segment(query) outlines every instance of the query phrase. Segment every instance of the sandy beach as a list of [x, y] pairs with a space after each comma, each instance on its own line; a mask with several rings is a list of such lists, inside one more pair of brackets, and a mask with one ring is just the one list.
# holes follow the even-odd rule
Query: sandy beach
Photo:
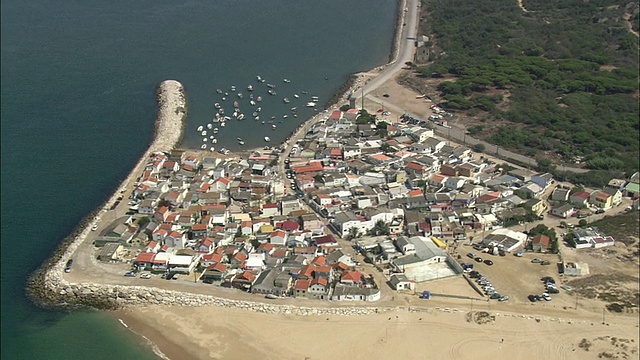
[[[499, 314], [492, 323], [482, 324], [467, 321], [467, 311], [449, 312], [431, 310], [430, 312], [409, 312], [405, 309], [387, 313], [365, 316], [342, 317], [277, 315], [258, 314], [244, 310], [212, 307], [202, 308], [174, 307], [147, 307], [118, 311], [114, 315], [122, 319], [132, 331], [143, 334], [160, 348], [169, 359], [332, 359], [342, 357], [353, 359], [560, 359], [596, 359], [601, 352], [618, 353], [619, 358], [637, 358], [638, 331], [636, 319], [632, 316], [617, 316], [607, 326], [588, 316], [581, 316], [574, 320], [540, 317], [540, 321], [519, 315]], [[589, 351], [585, 350], [586, 343], [590, 344]]]

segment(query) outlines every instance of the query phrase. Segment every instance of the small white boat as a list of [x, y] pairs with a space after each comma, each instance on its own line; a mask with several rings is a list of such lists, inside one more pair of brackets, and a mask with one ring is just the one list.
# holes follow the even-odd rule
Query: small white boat
[[276, 129], [276, 125], [274, 124], [272, 124], [272, 129]]
[[217, 101], [214, 105], [215, 108], [218, 109], [221, 107], [220, 103], [217, 103]]
[[215, 147], [211, 147], [210, 150], [212, 152], [216, 151], [215, 150]]
[[271, 84], [267, 84], [267, 87], [272, 88], [272, 89], [275, 88], [275, 85]]
[[264, 139], [266, 142], [270, 142], [270, 138], [267, 136], [265, 136]]
[[255, 101], [251, 100], [250, 103], [250, 105], [255, 106], [256, 105]]
[[259, 116], [255, 116], [255, 120], [257, 121], [261, 118]]
[[260, 75], [257, 75], [256, 77], [257, 81], [262, 81], [262, 79]]
[[233, 84], [230, 89], [233, 93], [234, 92], [236, 91], [236, 88]]
[[217, 139], [215, 138], [213, 139], [212, 139], [211, 143], [215, 144], [216, 142], [217, 144]]
[[268, 92], [270, 95], [275, 96], [276, 94], [276, 92], [271, 89], [269, 89]]
[[296, 114], [292, 115], [296, 118], [299, 116]]
[[219, 128], [214, 128], [213, 133], [216, 134], [217, 134], [219, 130], [217, 129]]
[[254, 99], [254, 95], [252, 92], [249, 96], [250, 99]]
[[284, 100], [283, 98], [284, 103], [288, 103], [291, 101], [289, 99], [285, 97]]
[[319, 99], [317, 96], [312, 96], [312, 101], [316, 102], [320, 100]]
[[243, 114], [239, 114], [237, 118], [239, 120], [243, 120], [245, 117], [245, 115]]
[[216, 137], [214, 135], [210, 135], [209, 137], [210, 139], [214, 139]]
[[262, 121], [261, 124], [265, 124], [265, 121]]
[[262, 97], [260, 96], [258, 96], [256, 100], [257, 102], [261, 102], [262, 101]]
[[292, 107], [291, 110], [293, 112], [297, 111], [297, 107]]
[[233, 117], [237, 117], [238, 116], [238, 112], [236, 111], [234, 111], [232, 115]]
[[248, 85], [247, 88], [248, 91], [253, 91], [253, 86], [252, 85]]
[[209, 140], [206, 138], [207, 137], [203, 138], [203, 142], [207, 142]]
[[216, 88], [216, 92], [219, 94], [222, 94], [222, 90], [219, 88], [217, 90]]
[[225, 122], [221, 122], [220, 126], [221, 124], [221, 127], [225, 127], [226, 125], [226, 123]]
[[203, 144], [201, 147], [201, 149], [206, 149], [207, 148], [207, 144]]
[[283, 118], [286, 118], [284, 119], [288, 118], [288, 115], [284, 114], [286, 115], [283, 115]]
[[226, 97], [222, 97], [222, 100], [225, 101], [226, 101]]
[[299, 95], [297, 94], [292, 95], [295, 97], [293, 98], [299, 98]]
[[259, 107], [255, 110], [258, 112], [259, 112], [263, 109], [260, 107]]
[[258, 112], [253, 112], [252, 116], [256, 117], [257, 115], [258, 117]]
[[224, 114], [224, 109], [222, 108], [218, 110], [218, 113], [222, 115]]
[[[227, 92], [225, 92], [224, 95], [227, 96], [230, 94]], [[224, 101], [224, 98], [223, 99]]]
[[241, 145], [244, 145], [246, 143], [243, 141], [239, 141], [237, 142]]
[[205, 130], [204, 129], [201, 133], [202, 136], [206, 136], [207, 135], [207, 131]]
[[309, 102], [305, 105], [308, 107], [313, 107], [317, 104], [314, 102]]
[[243, 94], [239, 92], [237, 95], [239, 98], [243, 98]]
[[207, 129], [212, 129], [212, 124], [210, 123], [208, 124], [207, 125]]
[[200, 132], [203, 130], [203, 126], [201, 124], [199, 127], [198, 125], [197, 131]]
[[232, 118], [228, 116], [224, 116], [224, 121], [230, 121], [231, 119]]
[[238, 141], [242, 141], [242, 138], [238, 137], [237, 140]]
[[286, 83], [290, 83], [291, 81], [290, 80], [285, 78], [285, 79], [282, 80]]

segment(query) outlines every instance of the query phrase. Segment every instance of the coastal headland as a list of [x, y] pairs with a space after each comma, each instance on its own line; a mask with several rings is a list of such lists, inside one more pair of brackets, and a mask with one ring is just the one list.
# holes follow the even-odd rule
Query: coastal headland
[[[126, 190], [130, 190], [150, 154], [156, 151], [170, 151], [182, 138], [187, 109], [186, 93], [178, 81], [167, 80], [157, 87], [158, 113], [153, 141], [130, 174], [107, 202], [87, 217], [31, 279], [27, 290], [33, 300], [42, 306], [88, 306], [101, 309], [116, 309], [112, 313], [129, 329], [143, 336], [157, 346], [166, 359], [328, 359], [346, 356], [356, 359], [431, 358], [456, 359], [536, 358], [584, 359], [597, 357], [600, 350], [611, 348], [609, 341], [614, 338], [621, 342], [636, 342], [628, 347], [637, 348], [637, 327], [634, 317], [612, 315], [600, 324], [600, 313], [558, 308], [535, 308], [521, 304], [508, 305], [499, 309], [488, 302], [481, 304], [459, 300], [413, 302], [408, 296], [398, 294], [389, 301], [379, 301], [376, 306], [340, 305], [334, 302], [303, 302], [299, 299], [280, 299], [269, 302], [252, 301], [248, 294], [220, 296], [197, 293], [197, 287], [184, 286], [178, 291], [149, 286], [133, 286], [94, 281], [67, 282], [64, 273], [65, 262], [84, 245], [94, 223], [104, 216]], [[318, 120], [337, 107], [346, 95], [361, 87], [386, 67], [382, 66], [369, 72], [354, 75], [330, 103], [331, 107], [301, 124], [285, 143], [287, 150]], [[589, 342], [590, 351], [581, 345]]]
[[[187, 100], [183, 85], [179, 82], [174, 80], [165, 80], [158, 85], [156, 91], [156, 97], [158, 108], [152, 141], [147, 149], [129, 175], [124, 179], [111, 197], [100, 207], [85, 217], [71, 234], [62, 241], [54, 253], [32, 274], [27, 283], [26, 291], [29, 298], [39, 306], [48, 307], [88, 306], [99, 308], [113, 309], [120, 307], [112, 298], [96, 291], [90, 291], [91, 287], [101, 285], [83, 284], [72, 284], [63, 279], [63, 274], [66, 262], [70, 258], [90, 233], [92, 224], [99, 220], [108, 210], [118, 202], [118, 198], [126, 189], [130, 188], [145, 165], [148, 158], [155, 151], [170, 151], [178, 144], [183, 135], [184, 122], [187, 115]], [[102, 288], [102, 290], [111, 291], [112, 289]]]

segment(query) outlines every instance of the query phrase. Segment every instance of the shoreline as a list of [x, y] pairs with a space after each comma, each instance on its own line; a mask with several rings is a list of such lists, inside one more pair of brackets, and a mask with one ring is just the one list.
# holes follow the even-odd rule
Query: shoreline
[[187, 113], [186, 104], [186, 96], [182, 84], [174, 80], [165, 80], [156, 87], [156, 96], [158, 107], [153, 136], [150, 145], [125, 179], [121, 182], [108, 200], [81, 220], [74, 230], [61, 242], [51, 256], [29, 276], [25, 290], [27, 297], [37, 305], [44, 308], [71, 307], [82, 307], [86, 306], [101, 309], [113, 309], [118, 307], [107, 299], [94, 296], [81, 296], [75, 292], [72, 297], [66, 289], [75, 284], [70, 283], [63, 279], [62, 274], [67, 259], [72, 257], [77, 249], [86, 239], [91, 230], [91, 226], [116, 203], [118, 197], [131, 186], [144, 166], [150, 154], [156, 151], [168, 151], [175, 147], [182, 137]]

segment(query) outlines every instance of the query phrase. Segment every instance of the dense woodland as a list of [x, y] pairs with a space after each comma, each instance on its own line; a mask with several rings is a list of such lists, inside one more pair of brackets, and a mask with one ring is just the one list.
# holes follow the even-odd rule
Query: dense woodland
[[[476, 135], [496, 144], [539, 158], [561, 156], [567, 163], [581, 159], [591, 169], [637, 171], [639, 158], [640, 125], [638, 105], [638, 37], [631, 32], [638, 29], [638, 3], [620, 0], [522, 0], [526, 12], [518, 6], [517, 0], [423, 0], [423, 7], [428, 15], [421, 23], [423, 33], [431, 35], [427, 46], [431, 47], [430, 63], [416, 69], [424, 76], [437, 78], [455, 76], [454, 81], [444, 81], [438, 86], [445, 108], [479, 118], [483, 124], [472, 129]], [[511, 126], [496, 126], [510, 121]]]

